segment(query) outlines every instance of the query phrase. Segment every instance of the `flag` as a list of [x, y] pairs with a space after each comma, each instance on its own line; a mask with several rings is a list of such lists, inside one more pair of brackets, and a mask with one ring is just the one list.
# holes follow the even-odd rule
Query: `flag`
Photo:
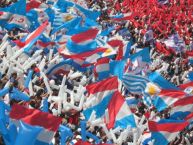
[[143, 62], [150, 63], [151, 62], [149, 48], [143, 48], [142, 50], [130, 56], [131, 61], [133, 62], [134, 61], [139, 57], [141, 57]]
[[106, 108], [107, 110], [108, 105], [112, 98], [112, 97], [117, 95], [117, 91], [113, 93], [109, 93], [103, 97], [100, 101], [100, 102], [95, 105], [84, 110], [83, 113], [85, 117], [86, 120], [90, 120], [89, 119], [93, 111], [97, 112], [96, 113], [95, 116], [96, 114], [96, 118], [102, 117], [105, 113]]
[[109, 27], [105, 29], [102, 31], [101, 30], [100, 36], [106, 36], [110, 34], [115, 28], [114, 26], [110, 27]]
[[117, 53], [116, 60], [121, 60], [123, 57], [123, 49], [124, 45], [123, 40], [113, 39], [115, 40], [110, 40], [108, 43], [111, 47], [116, 48], [117, 48]]
[[95, 50], [87, 51], [89, 52], [84, 52], [76, 54], [71, 52], [67, 49], [66, 48], [62, 49], [64, 48], [59, 48], [58, 50], [59, 54], [63, 56], [66, 60], [66, 58], [70, 58], [71, 59], [77, 63], [81, 66], [84, 67], [84, 66], [86, 67], [94, 65], [94, 62], [95, 64], [100, 57], [101, 59], [101, 55], [107, 51], [107, 49], [105, 48], [96, 48]]
[[38, 8], [41, 7], [46, 7], [46, 5], [40, 1], [38, 0], [30, 0], [32, 1], [27, 1], [26, 8], [26, 10], [27, 12], [31, 10], [32, 9]]
[[49, 24], [53, 24], [55, 14], [53, 9], [49, 8], [45, 9], [34, 9], [30, 10], [27, 14], [26, 12], [26, 16], [30, 21], [32, 25], [30, 25], [29, 30], [31, 32], [35, 30], [46, 21], [49, 21]]
[[192, 105], [193, 100], [193, 96], [187, 96], [187, 97], [180, 99], [174, 103], [171, 107], [170, 116], [170, 118], [175, 119], [182, 120], [191, 113], [193, 112], [193, 103]]
[[159, 93], [161, 90], [158, 86], [151, 82], [147, 83], [146, 86], [145, 93], [149, 94], [149, 95], [153, 96]]
[[51, 34], [53, 34], [62, 29], [66, 29], [67, 31], [67, 32], [74, 28], [78, 27], [80, 24], [82, 20], [82, 18], [80, 17], [76, 17], [72, 15], [66, 14], [67, 15], [62, 14], [64, 15], [62, 19], [60, 15], [56, 20], [56, 16], [55, 15], [54, 21], [52, 26], [53, 30], [52, 30]]
[[4, 8], [0, 8], [0, 11], [7, 12], [14, 14], [21, 15], [25, 15], [26, 13], [26, 0], [20, 0], [18, 1], [13, 4], [9, 6]]
[[175, 34], [171, 36], [166, 40], [163, 42], [167, 45], [165, 46], [172, 48], [177, 51], [180, 52], [185, 48], [186, 48], [185, 45], [184, 40], [183, 42], [183, 38], [182, 40], [178, 34]]
[[180, 132], [186, 127], [187, 127], [189, 123], [185, 121], [169, 120], [160, 120], [159, 122], [149, 121], [148, 123], [149, 129], [152, 135], [152, 139], [156, 140], [154, 141], [154, 145], [168, 145], [169, 142], [175, 139]]
[[137, 109], [137, 106], [139, 102], [139, 100], [134, 97], [129, 97], [127, 98], [126, 99], [127, 105], [129, 106], [132, 112], [136, 109]]
[[185, 119], [183, 119], [191, 123], [192, 125], [193, 121], [193, 113], [189, 113], [191, 114], [187, 115]]
[[108, 108], [108, 114], [109, 118], [108, 122], [106, 119], [107, 128], [115, 128], [119, 126], [120, 127], [124, 129], [125, 129], [129, 126], [132, 126], [130, 127], [135, 128], [136, 126], [134, 115], [132, 113], [126, 101], [122, 95], [117, 91], [116, 93], [115, 91], [115, 95], [113, 95], [108, 105], [107, 110]]
[[[86, 52], [80, 53], [78, 54], [69, 52], [67, 49], [59, 48], [58, 50], [59, 54], [63, 56], [64, 58], [79, 59], [84, 59], [88, 58], [93, 55], [96, 55], [98, 53], [102, 53], [106, 51], [106, 48], [98, 48], [94, 50]], [[97, 58], [98, 60], [98, 57]]]
[[142, 142], [141, 140], [142, 145], [149, 145], [152, 141], [151, 133], [149, 132], [144, 132], [142, 136]]
[[146, 84], [150, 81], [147, 78], [139, 75], [128, 74], [124, 74], [126, 75], [123, 75], [123, 79], [122, 79], [124, 87], [130, 92], [136, 94], [143, 94], [144, 90], [145, 92], [146, 86]]
[[30, 34], [29, 34], [25, 40], [25, 42], [20, 42], [23, 43], [23, 48], [21, 48], [25, 51], [24, 52], [28, 54], [31, 48], [34, 44], [35, 42], [36, 44], [36, 42], [40, 36], [44, 31], [47, 25], [48, 25], [48, 21], [44, 22], [43, 24]]
[[0, 11], [0, 24], [2, 27], [7, 29], [10, 30], [14, 28], [27, 29], [28, 29], [31, 24], [29, 20], [28, 20], [26, 16], [15, 14], [9, 13], [11, 12], [6, 12]]
[[60, 73], [64, 74], [68, 73], [71, 69], [72, 67], [71, 62], [73, 61], [69, 60], [64, 60], [59, 63], [57, 64], [54, 64], [48, 67], [46, 71], [46, 75], [49, 77], [50, 77], [56, 74], [62, 74]]
[[108, 78], [103, 80], [95, 83], [92, 83], [86, 86], [86, 89], [88, 93], [89, 94], [93, 96], [96, 96], [98, 100], [99, 103], [105, 96], [105, 95], [113, 92], [117, 90], [118, 90], [118, 81], [117, 77], [110, 77]]
[[161, 111], [169, 107], [174, 103], [180, 99], [186, 97], [186, 93], [182, 91], [174, 90], [166, 90], [162, 89], [159, 94], [156, 95], [154, 99], [153, 97], [153, 103], [157, 110], [160, 111]]
[[48, 113], [42, 112], [36, 109], [29, 109], [19, 105], [15, 104], [12, 107], [10, 114], [11, 121], [17, 126], [19, 121], [22, 121], [27, 124], [32, 126], [36, 126], [43, 127], [43, 131], [40, 132], [35, 143], [37, 145], [48, 145], [52, 140], [62, 120], [61, 118], [53, 116], [53, 115]]
[[114, 76], [117, 76], [121, 81], [124, 73], [125, 68], [126, 60], [122, 60], [120, 61], [111, 61], [110, 64], [110, 74]]
[[160, 88], [164, 89], [179, 90], [179, 88], [178, 88], [173, 84], [168, 81], [164, 78], [158, 73], [157, 72], [153, 72], [148, 74], [148, 79], [152, 82], [159, 86]]
[[7, 22], [7, 24], [8, 25], [4, 26], [7, 30], [10, 30], [14, 28], [18, 28], [28, 30], [31, 24], [29, 20], [26, 16], [16, 14], [12, 14]]
[[148, 30], [145, 34], [144, 37], [144, 41], [147, 42], [152, 40], [153, 38], [153, 31], [152, 30]]
[[188, 75], [189, 80], [192, 81], [193, 81], [193, 72], [189, 72]]
[[86, 31], [79, 34], [73, 35], [71, 38], [73, 42], [77, 43], [81, 43], [91, 40], [95, 39], [97, 35], [99, 30], [95, 28], [91, 29], [90, 29]]
[[84, 18], [88, 18], [92, 20], [97, 20], [97, 19], [101, 14], [101, 12], [99, 11], [92, 11], [84, 8], [77, 4], [74, 6], [86, 17]]
[[52, 6], [58, 9], [60, 9], [61, 12], [66, 12], [68, 8], [73, 6], [74, 4], [75, 3], [65, 0], [59, 0]]
[[73, 2], [83, 7], [83, 8], [87, 8], [87, 5], [84, 0], [72, 0]]
[[89, 51], [94, 50], [97, 48], [97, 44], [95, 40], [94, 40], [96, 37], [99, 30], [94, 28], [92, 29], [90, 29], [84, 32], [79, 33], [79, 34], [72, 35], [71, 37], [72, 38], [68, 40], [66, 46], [70, 52], [75, 53], [81, 53]]
[[184, 92], [186, 92], [188, 94], [192, 94], [193, 92], [193, 82], [187, 82], [189, 83], [182, 84], [178, 86], [180, 89], [184, 90]]
[[101, 80], [106, 78], [109, 77], [110, 73], [110, 67], [109, 63], [110, 59], [106, 57], [98, 59], [96, 63], [95, 64], [94, 69], [95, 77], [99, 79], [97, 80]]

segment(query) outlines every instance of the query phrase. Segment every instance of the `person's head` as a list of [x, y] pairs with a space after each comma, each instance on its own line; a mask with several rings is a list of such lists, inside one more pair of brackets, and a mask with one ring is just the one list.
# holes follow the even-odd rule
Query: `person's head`
[[17, 73], [15, 72], [13, 74], [12, 72], [11, 78], [12, 76], [15, 80], [17, 77]]

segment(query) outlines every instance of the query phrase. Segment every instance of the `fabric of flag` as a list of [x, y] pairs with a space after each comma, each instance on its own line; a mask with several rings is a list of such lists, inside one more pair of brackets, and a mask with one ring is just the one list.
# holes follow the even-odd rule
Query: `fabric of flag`
[[61, 118], [53, 116], [53, 115], [48, 113], [42, 112], [38, 110], [34, 109], [28, 109], [22, 106], [15, 104], [12, 107], [10, 114], [11, 121], [17, 126], [20, 120], [27, 124], [31, 125], [32, 126], [38, 126], [43, 127], [43, 131], [41, 131], [37, 138], [36, 142], [34, 143], [37, 145], [46, 145], [50, 144], [62, 120]]
[[99, 11], [92, 11], [84, 8], [79, 5], [76, 4], [75, 7], [86, 17], [92, 20], [96, 20], [101, 14], [101, 12]]
[[123, 60], [119, 61], [111, 61], [110, 64], [110, 74], [114, 76], [116, 76], [121, 80], [122, 80], [125, 68], [126, 60]]
[[135, 61], [138, 57], [141, 57], [143, 62], [151, 63], [149, 62], [151, 62], [149, 48], [143, 48], [142, 50], [130, 56], [131, 61]]
[[112, 27], [110, 27], [103, 30], [100, 34], [102, 36], [106, 36], [110, 34], [115, 28], [114, 26]]
[[180, 132], [186, 127], [190, 124], [189, 123], [185, 121], [169, 120], [160, 120], [159, 122], [149, 121], [148, 123], [149, 129], [152, 135], [152, 139], [156, 140], [154, 141], [154, 145], [168, 145], [169, 142], [175, 139]]
[[118, 81], [117, 77], [110, 77], [108, 78], [103, 80], [95, 83], [92, 83], [86, 86], [86, 89], [89, 95], [90, 93], [92, 96], [96, 96], [98, 98], [98, 102], [100, 102], [106, 95], [107, 94], [111, 93], [117, 90], [118, 90]]
[[187, 82], [189, 83], [182, 84], [178, 86], [180, 89], [184, 90], [184, 92], [186, 92], [188, 94], [193, 94], [193, 82]]
[[124, 76], [123, 74], [123, 79], [122, 79], [124, 87], [130, 92], [136, 94], [143, 94], [144, 90], [145, 92], [146, 86], [146, 84], [150, 81], [147, 78], [139, 75], [125, 74]]
[[6, 12], [0, 11], [0, 26], [8, 30], [10, 30], [14, 28], [17, 28], [28, 29], [31, 23], [30, 22], [27, 18], [26, 16], [15, 14], [9, 13], [11, 12]]
[[137, 106], [139, 102], [139, 100], [133, 97], [129, 97], [127, 98], [126, 99], [127, 105], [129, 106], [132, 112], [135, 112], [137, 108]]
[[56, 117], [51, 114], [42, 112], [38, 110], [34, 109], [28, 109], [22, 106], [16, 104], [12, 106], [12, 109], [10, 113], [10, 117], [12, 122], [17, 125], [19, 120], [21, 120], [27, 124], [34, 126], [39, 126], [44, 128], [44, 131], [43, 131], [39, 134], [35, 144], [40, 145], [41, 143], [48, 144], [50, 143], [54, 136], [54, 135], [58, 129], [59, 126], [62, 120], [61, 118]]
[[5, 28], [9, 30], [10, 30], [16, 27], [17, 28], [28, 29], [28, 25], [30, 25], [30, 21], [27, 19], [25, 15], [26, 15], [26, 0], [19, 0], [19, 1], [9, 6], [4, 8], [0, 8], [0, 25]]
[[153, 32], [154, 31], [150, 30], [146, 32], [144, 36], [144, 40], [147, 41], [149, 41], [153, 39]]
[[66, 46], [70, 52], [75, 53], [81, 53], [93, 50], [97, 48], [97, 44], [95, 40], [93, 39], [95, 39], [97, 35], [99, 30], [94, 28], [92, 29], [90, 29], [84, 32], [77, 34], [71, 36], [71, 39], [68, 40]]
[[85, 18], [85, 24], [84, 25], [88, 27], [99, 27], [99, 24], [94, 20], [87, 18]]
[[42, 3], [40, 1], [36, 0], [30, 0], [32, 1], [28, 1], [26, 5], [26, 10], [27, 12], [31, 10], [31, 9], [38, 8], [39, 8]]
[[54, 5], [54, 7], [60, 9], [61, 12], [67, 12], [67, 10], [68, 8], [73, 6], [75, 4], [73, 2], [65, 0], [58, 0]]
[[3, 26], [8, 30], [10, 30], [14, 28], [20, 28], [26, 30], [28, 29], [31, 24], [29, 20], [26, 16], [16, 14], [12, 14], [9, 19], [6, 26]]
[[96, 63], [94, 69], [96, 79], [97, 77], [99, 81], [100, 80], [107, 78], [108, 76], [109, 78], [110, 72], [110, 67], [109, 63], [110, 59], [106, 57], [98, 59]]
[[191, 113], [193, 112], [193, 103], [192, 105], [193, 100], [193, 96], [187, 96], [187, 97], [180, 99], [173, 104], [171, 108], [170, 114], [170, 118], [175, 119], [182, 120]]
[[79, 26], [81, 22], [82, 18], [80, 17], [76, 17], [72, 15], [66, 14], [67, 15], [62, 14], [64, 15], [62, 19], [61, 16], [60, 17], [59, 15], [57, 19], [55, 15], [54, 21], [52, 26], [53, 30], [52, 30], [51, 34], [53, 34], [62, 29], [70, 30], [74, 28]]
[[185, 119], [183, 119], [191, 123], [192, 125], [193, 123], [193, 113], [189, 113], [191, 114], [187, 115]]
[[108, 113], [109, 118], [108, 122], [106, 119], [107, 128], [115, 128], [119, 126], [120, 127], [124, 129], [125, 129], [129, 126], [132, 126], [130, 127], [135, 128], [136, 126], [134, 115], [132, 113], [126, 101], [122, 95], [117, 91], [116, 93], [115, 91], [115, 95], [113, 95], [108, 105]]
[[[89, 57], [98, 53], [103, 53], [108, 49], [104, 48], [98, 48], [94, 50], [86, 52], [80, 53], [79, 54], [73, 53], [69, 51], [68, 50], [68, 49], [59, 48], [58, 51], [60, 54], [61, 55], [65, 58], [78, 59], [84, 59], [89, 58]], [[98, 57], [97, 58], [98, 60]]]
[[153, 96], [159, 93], [161, 90], [162, 89], [158, 88], [160, 87], [151, 82], [149, 82], [149, 84], [148, 82], [146, 86], [145, 93], [146, 93], [152, 96]]
[[91, 107], [90, 107], [83, 111], [83, 113], [85, 117], [86, 120], [90, 120], [89, 119], [93, 111], [97, 112], [96, 113], [96, 118], [102, 117], [105, 113], [106, 108], [107, 110], [108, 105], [112, 98], [112, 97], [117, 95], [117, 91], [113, 93], [109, 93], [101, 99], [99, 103]]
[[21, 15], [25, 15], [26, 13], [26, 0], [20, 0], [15, 3], [9, 6], [4, 8], [0, 8], [0, 11], [7, 12], [14, 14]]
[[62, 60], [64, 61], [59, 62], [61, 63], [55, 64], [49, 67], [46, 71], [46, 75], [49, 77], [51, 77], [53, 75], [60, 74], [64, 74], [68, 73], [71, 69], [72, 68], [71, 61], [69, 60]]
[[161, 111], [167, 108], [180, 99], [186, 97], [186, 93], [184, 91], [172, 90], [164, 90], [162, 89], [158, 95], [155, 95], [157, 96], [153, 99], [153, 103], [157, 110], [160, 111]]
[[163, 42], [165, 43], [167, 47], [173, 48], [175, 51], [180, 52], [185, 48], [185, 44], [183, 40], [182, 40], [178, 34], [175, 34], [171, 36], [166, 40]]
[[132, 44], [133, 46], [133, 42], [131, 39], [130, 41], [126, 43], [123, 49], [123, 58], [125, 59], [129, 58], [131, 49]]
[[193, 72], [189, 72], [188, 77], [190, 81], [193, 81]]
[[142, 136], [142, 142], [141, 140], [142, 145], [149, 145], [152, 141], [151, 133], [149, 132], [144, 132]]
[[95, 39], [97, 35], [99, 30], [94, 28], [95, 29], [90, 29], [85, 32], [83, 32], [79, 34], [73, 35], [71, 38], [73, 42], [78, 43], [83, 43], [83, 42]]
[[29, 53], [31, 48], [34, 44], [35, 42], [36, 44], [36, 42], [40, 36], [44, 31], [48, 24], [48, 21], [45, 22], [33, 32], [26, 37], [28, 38], [26, 38], [24, 43], [22, 44], [24, 45], [22, 49], [24, 49], [24, 52], [28, 54]]
[[159, 86], [160, 88], [165, 89], [178, 90], [180, 89], [173, 84], [168, 81], [158, 73], [157, 72], [153, 72], [148, 74], [148, 79], [152, 82]]

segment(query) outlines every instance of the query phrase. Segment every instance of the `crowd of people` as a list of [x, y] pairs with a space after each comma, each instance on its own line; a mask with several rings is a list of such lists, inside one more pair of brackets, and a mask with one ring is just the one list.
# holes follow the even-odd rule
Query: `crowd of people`
[[[193, 4], [191, 0], [171, 0], [167, 3], [156, 6], [154, 1], [144, 0], [119, 0], [115, 1], [111, 0], [85, 0], [89, 9], [101, 11], [101, 16], [97, 21], [101, 26], [103, 30], [110, 27], [115, 26], [115, 30], [108, 34], [108, 39], [119, 36], [125, 41], [133, 41], [133, 44], [131, 48], [130, 55], [135, 54], [138, 50], [146, 47], [150, 48], [151, 65], [149, 65], [148, 71], [155, 72], [159, 72], [164, 78], [177, 86], [193, 81], [187, 75], [193, 71], [193, 65], [189, 60], [193, 47], [193, 31], [192, 14]], [[95, 81], [94, 76], [94, 72], [91, 70], [83, 73], [71, 68], [70, 72], [66, 73], [66, 87], [67, 102], [71, 102], [71, 95], [75, 96], [74, 104], [76, 109], [63, 108], [59, 114], [58, 109], [59, 103], [52, 99], [50, 101], [50, 95], [45, 83], [44, 79], [40, 74], [39, 63], [34, 64], [24, 72], [11, 71], [8, 66], [4, 69], [2, 65], [1, 66], [0, 90], [9, 85], [10, 88], [18, 88], [20, 91], [30, 95], [30, 100], [27, 102], [14, 99], [10, 99], [8, 95], [3, 96], [2, 100], [11, 106], [15, 103], [32, 108], [41, 110], [44, 99], [48, 97], [48, 109], [51, 114], [62, 117], [62, 123], [71, 128], [74, 135], [72, 138], [69, 138], [66, 144], [70, 144], [77, 143], [80, 138], [81, 140], [80, 121], [84, 119], [82, 111], [85, 107], [84, 103], [81, 105], [81, 97], [85, 98], [85, 88], [80, 88]], [[152, 105], [151, 107], [144, 103], [141, 94], [133, 94], [128, 92], [124, 97], [126, 99], [130, 97], [137, 99], [139, 102], [132, 111], [137, 118], [146, 117], [142, 124], [146, 124], [148, 119], [154, 117], [154, 119], [170, 118], [169, 109], [159, 112]], [[180, 133], [169, 145], [188, 145], [187, 140], [191, 144], [193, 144], [193, 128], [189, 127]], [[55, 74], [49, 78], [49, 82], [52, 92], [52, 96], [59, 96], [59, 87], [62, 83], [64, 74]], [[87, 130], [100, 138], [102, 143], [107, 143], [114, 144], [113, 140], [109, 139], [102, 127], [96, 126], [92, 128], [88, 121], [87, 126]], [[16, 28], [9, 31], [1, 28], [0, 37], [2, 39], [8, 34], [8, 38], [13, 41], [21, 39], [26, 32], [21, 29]], [[168, 46], [164, 43], [171, 35], [178, 35], [183, 41], [183, 45], [178, 47], [181, 51]], [[30, 69], [34, 71], [32, 79], [33, 95], [24, 86], [24, 75], [26, 76]], [[41, 60], [45, 59], [45, 64], [44, 68], [48, 68], [51, 64], [42, 51], [39, 55], [41, 56]], [[147, 31], [153, 31], [153, 38], [147, 41], [144, 41], [145, 35]], [[56, 145], [60, 145], [60, 135], [58, 131], [54, 138], [53, 143]], [[0, 7], [5, 7], [16, 1], [7, 1], [5, 0], [1, 2]], [[131, 134], [121, 145], [126, 145], [133, 140], [133, 135]], [[1, 64], [7, 57], [7, 51], [3, 51], [0, 58]], [[112, 16], [117, 14], [123, 14], [123, 17], [116, 18], [112, 18]], [[77, 77], [73, 78], [73, 73], [82, 74]], [[134, 15], [125, 16], [124, 14], [131, 13], [135, 11]], [[96, 142], [90, 138], [87, 141], [94, 144]], [[121, 130], [115, 134], [117, 137], [121, 134]], [[2, 138], [0, 144], [4, 144]], [[157, 115], [151, 116], [152, 112]], [[45, 4], [49, 5], [46, 0]]]

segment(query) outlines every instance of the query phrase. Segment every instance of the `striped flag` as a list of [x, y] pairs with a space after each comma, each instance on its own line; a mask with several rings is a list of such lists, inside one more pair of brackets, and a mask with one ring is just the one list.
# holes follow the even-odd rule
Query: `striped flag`
[[60, 73], [64, 74], [68, 73], [71, 69], [72, 68], [71, 63], [71, 61], [69, 60], [62, 60], [64, 61], [59, 62], [61, 63], [55, 64], [49, 67], [46, 71], [46, 75], [49, 77], [51, 77], [53, 75], [58, 74], [62, 74]]
[[45, 21], [43, 24], [30, 34], [28, 35], [24, 42], [21, 42], [23, 46], [23, 48], [21, 49], [23, 49], [25, 53], [29, 53], [29, 52], [31, 48], [36, 42], [40, 36], [44, 31], [48, 24], [48, 21]]
[[52, 140], [62, 120], [61, 118], [53, 116], [53, 115], [48, 113], [42, 112], [36, 109], [29, 109], [19, 105], [15, 104], [14, 104], [10, 113], [10, 117], [12, 122], [17, 126], [20, 120], [27, 124], [36, 127], [34, 126], [38, 126], [43, 127], [43, 129], [38, 136], [36, 141], [35, 144], [38, 145], [48, 145]]
[[183, 120], [187, 116], [193, 112], [193, 103], [192, 105], [193, 100], [193, 96], [187, 96], [187, 97], [180, 99], [173, 104], [171, 108], [170, 117], [170, 118], [174, 119]]
[[154, 141], [154, 145], [168, 145], [169, 142], [175, 139], [180, 132], [186, 127], [190, 124], [189, 123], [185, 121], [168, 120], [161, 120], [158, 122], [150, 121], [148, 122], [149, 130], [151, 131], [152, 135], [152, 139], [156, 140]]
[[110, 64], [109, 63], [110, 59], [106, 57], [98, 59], [96, 63], [95, 64], [94, 70], [95, 74], [95, 77], [99, 79], [97, 80], [101, 80], [106, 78], [109, 77], [110, 69]]
[[145, 91], [147, 83], [150, 81], [145, 77], [138, 75], [129, 74], [125, 74], [124, 76], [123, 74], [123, 79], [122, 79], [124, 87], [130, 92], [136, 94], [143, 94], [144, 90]]
[[113, 95], [109, 104], [108, 105], [108, 113], [109, 119], [108, 121], [106, 120], [107, 127], [110, 129], [111, 128], [115, 128], [119, 126], [120, 127], [125, 129], [129, 126], [132, 126], [130, 127], [135, 128], [136, 126], [134, 115], [132, 113], [126, 101], [122, 95], [117, 91], [116, 93], [115, 91], [115, 95]]
[[108, 78], [98, 82], [87, 85], [86, 88], [87, 92], [92, 96], [96, 96], [98, 98], [98, 102], [100, 102], [105, 96], [105, 95], [113, 92], [117, 90], [118, 90], [118, 81], [117, 77], [110, 77]]
[[186, 97], [186, 93], [182, 91], [174, 90], [166, 90], [162, 89], [159, 94], [157, 94], [153, 100], [153, 103], [154, 105], [158, 111], [161, 111], [167, 108], [177, 101], [185, 97]]
[[96, 49], [97, 48], [97, 44], [95, 40], [94, 40], [96, 37], [99, 31], [99, 30], [95, 28], [90, 28], [92, 29], [89, 29], [83, 32], [76, 34], [72, 35], [70, 39], [69, 38], [66, 44], [66, 46], [70, 52], [75, 53], [81, 53], [91, 51]]

